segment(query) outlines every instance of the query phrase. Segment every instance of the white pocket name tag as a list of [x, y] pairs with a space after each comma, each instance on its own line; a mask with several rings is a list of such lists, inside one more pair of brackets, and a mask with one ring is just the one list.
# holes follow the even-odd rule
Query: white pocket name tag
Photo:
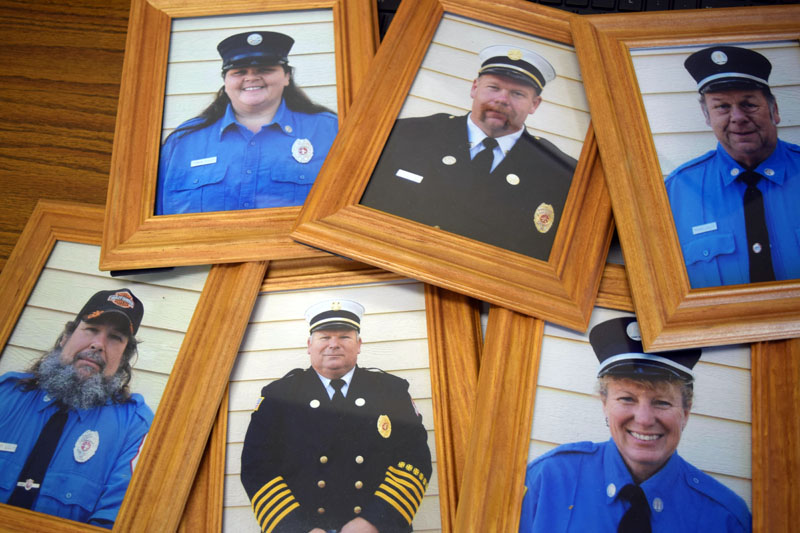
[[15, 452], [17, 448], [17, 444], [16, 443], [12, 443], [0, 442], [0, 452], [8, 452], [13, 453]]
[[217, 156], [212, 156], [214, 157], [209, 157], [201, 159], [193, 160], [190, 163], [190, 167], [194, 167], [206, 165], [213, 164], [217, 162]]
[[397, 169], [396, 176], [416, 183], [420, 183], [423, 179], [423, 176], [416, 174], [410, 172], [402, 169]]
[[692, 227], [692, 234], [695, 235], [717, 230], [717, 223], [715, 222], [708, 223]]

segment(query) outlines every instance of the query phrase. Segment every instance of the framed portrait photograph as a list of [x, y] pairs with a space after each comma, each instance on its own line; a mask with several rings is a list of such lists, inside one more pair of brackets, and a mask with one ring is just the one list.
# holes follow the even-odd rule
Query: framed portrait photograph
[[[193, 384], [208, 382], [214, 365], [197, 359], [204, 351], [190, 345], [207, 334], [201, 317], [217, 313], [218, 302], [209, 302], [209, 291], [220, 290], [248, 302], [242, 291], [252, 290], [251, 299], [261, 285], [258, 274], [250, 284], [240, 275], [225, 275], [241, 288], [221, 283], [222, 267], [188, 266], [167, 272], [114, 277], [97, 269], [103, 212], [102, 207], [42, 201], [38, 205], [0, 277], [0, 299], [3, 303], [0, 319], [0, 367], [3, 413], [0, 417], [3, 504], [0, 509], [5, 529], [18, 532], [32, 529], [93, 530], [93, 525], [122, 531], [137, 527], [167, 529], [176, 527], [207, 439], [225, 383], [220, 381], [216, 398], [210, 382], [208, 402], [196, 403]], [[237, 325], [219, 323], [222, 337], [236, 337]], [[151, 474], [155, 468], [172, 480], [162, 486]], [[136, 499], [148, 500], [148, 513], [142, 513]], [[239, 336], [250, 309], [240, 313]], [[223, 345], [212, 348], [219, 358]]]
[[[293, 267], [269, 272], [256, 304], [231, 377], [227, 410], [219, 414], [213, 445], [216, 449], [205, 487], [194, 489], [201, 496], [185, 520], [216, 524], [224, 531], [259, 531], [270, 527], [335, 529], [360, 516], [383, 530], [451, 531], [455, 516], [460, 473], [463, 469], [480, 353], [480, 328], [477, 302], [466, 297], [394, 275], [392, 279], [377, 279], [367, 270], [353, 270], [347, 285], [339, 285], [340, 273], [327, 269], [308, 275]], [[357, 322], [360, 347], [353, 349], [353, 370], [343, 375], [348, 384], [344, 407], [325, 395], [324, 378], [336, 368], [325, 359], [350, 348], [330, 345], [330, 336], [357, 334], [342, 317]], [[259, 489], [279, 474], [284, 483], [281, 496], [267, 497]], [[347, 432], [346, 444], [337, 444], [336, 433]], [[334, 429], [325, 420], [331, 417], [340, 421]], [[406, 420], [403, 411], [407, 408], [414, 416]], [[286, 283], [289, 271], [294, 280]], [[283, 424], [294, 427], [277, 430]]]
[[709, 346], [794, 337], [800, 334], [800, 243], [794, 206], [800, 198], [800, 104], [797, 93], [800, 82], [796, 67], [800, 62], [797, 27], [800, 11], [795, 5], [752, 10], [745, 8], [713, 12], [653, 14], [631, 18], [606, 16], [572, 21], [577, 49], [587, 82], [587, 91], [605, 167], [607, 183], [646, 349], [657, 351], [687, 346]]
[[[776, 400], [795, 396], [800, 386], [800, 368], [797, 364], [798, 340], [697, 348], [687, 355], [661, 352], [641, 359], [641, 336], [630, 325], [636, 318], [627, 306], [594, 309], [588, 335], [502, 309], [491, 308], [481, 364], [475, 417], [459, 504], [456, 526], [481, 526], [506, 531], [549, 531], [569, 515], [569, 526], [579, 528], [588, 519], [592, 528], [615, 530], [627, 504], [618, 501], [628, 478], [638, 477], [649, 506], [652, 528], [689, 531], [700, 525], [710, 530], [752, 530], [758, 532], [791, 530], [798, 503], [792, 488], [800, 463], [793, 439], [797, 402]], [[515, 416], [484, 417], [489, 408]], [[661, 466], [655, 473], [640, 469], [642, 465]], [[700, 493], [713, 494], [711, 499], [691, 497]], [[688, 369], [692, 385], [687, 389], [685, 373]], [[631, 442], [632, 433], [636, 433], [643, 442]], [[659, 393], [648, 403], [647, 394]], [[516, 336], [506, 334], [513, 325]], [[528, 343], [516, 353], [513, 347]], [[772, 405], [780, 412], [769, 413]]]
[[376, 48], [375, 7], [370, 1], [228, 2], [201, 1], [188, 6], [183, 2], [134, 0], [131, 7], [112, 158], [107, 211], [101, 255], [101, 270], [119, 270], [313, 256], [323, 253], [295, 243], [287, 236], [293, 221], [317, 177]]
[[500, 2], [428, 0], [400, 7], [373, 63], [374, 74], [366, 83], [297, 222], [291, 236], [301, 242], [524, 313], [540, 317], [580, 330], [586, 328], [612, 234], [612, 219], [581, 75], [569, 28], [569, 13], [511, 0]]

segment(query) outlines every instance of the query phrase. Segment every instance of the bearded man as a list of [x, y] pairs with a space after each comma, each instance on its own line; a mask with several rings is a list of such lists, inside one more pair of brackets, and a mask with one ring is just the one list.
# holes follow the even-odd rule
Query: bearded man
[[541, 93], [546, 83], [555, 79], [555, 70], [545, 58], [532, 51], [510, 46], [498, 45], [485, 48], [479, 54], [481, 65], [470, 90], [471, 112], [463, 117], [445, 113], [397, 120], [361, 200], [363, 205], [541, 260], [548, 260], [577, 162], [546, 140], [529, 134], [525, 127], [525, 120], [536, 111], [542, 101]]
[[0, 376], [0, 502], [78, 521], [111, 528], [115, 520], [153, 416], [141, 395], [130, 392], [131, 360], [137, 353], [136, 335], [143, 316], [143, 305], [128, 288], [95, 293], [83, 307], [74, 320], [67, 323], [51, 351], [39, 358], [26, 373], [10, 372]]

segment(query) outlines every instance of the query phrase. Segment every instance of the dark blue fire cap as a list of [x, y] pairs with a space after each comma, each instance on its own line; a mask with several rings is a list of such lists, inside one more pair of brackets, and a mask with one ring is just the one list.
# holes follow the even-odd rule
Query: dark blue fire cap
[[700, 348], [683, 350], [661, 352], [652, 354], [644, 352], [638, 323], [635, 317], [623, 317], [609, 320], [598, 324], [591, 329], [589, 336], [590, 342], [600, 363], [598, 377], [609, 375], [632, 378], [643, 377], [676, 377], [690, 384], [695, 379], [692, 369], [700, 358], [701, 352]]
[[223, 61], [222, 71], [225, 72], [229, 69], [253, 66], [267, 66], [288, 64], [288, 54], [294, 42], [292, 38], [284, 34], [264, 31], [255, 31], [233, 35], [220, 42], [217, 49]]
[[693, 53], [684, 62], [685, 67], [696, 81], [698, 91], [702, 93], [736, 89], [764, 89], [769, 90], [768, 80], [772, 67], [770, 61], [760, 53], [750, 49], [732, 46], [713, 46]]

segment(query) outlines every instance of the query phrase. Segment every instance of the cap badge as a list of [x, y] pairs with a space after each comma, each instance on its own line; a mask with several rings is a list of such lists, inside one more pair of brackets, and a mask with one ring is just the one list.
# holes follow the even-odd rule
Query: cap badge
[[247, 43], [252, 46], [257, 46], [262, 43], [263, 39], [261, 35], [257, 33], [254, 33], [247, 36]]
[[335, 301], [331, 303], [331, 310], [336, 311], [341, 310], [342, 307], [341, 302], [337, 301]]
[[728, 59], [727, 55], [723, 52], [718, 50], [711, 53], [710, 57], [713, 62], [718, 65], [723, 65], [727, 63]]
[[641, 335], [638, 323], [637, 321], [632, 321], [634, 322], [629, 323], [626, 328], [626, 332], [629, 338], [637, 342], [641, 341]]
[[506, 177], [506, 181], [511, 185], [517, 185], [520, 183], [520, 179], [518, 175], [511, 173], [513, 174], [508, 174]]
[[80, 463], [84, 463], [94, 456], [99, 445], [99, 432], [91, 430], [87, 430], [76, 440], [73, 450], [75, 460]]
[[132, 295], [126, 291], [121, 291], [109, 296], [107, 300], [119, 307], [126, 308], [134, 308], [134, 303]]
[[454, 156], [448, 155], [442, 158], [442, 163], [449, 166], [455, 164], [457, 160]]
[[553, 224], [555, 216], [553, 206], [542, 202], [537, 208], [534, 214], [534, 223], [537, 230], [541, 233], [547, 233], [551, 228]]
[[85, 320], [90, 320], [95, 318], [101, 315], [103, 312], [99, 310], [98, 310], [88, 314], [85, 318]]
[[518, 49], [512, 49], [507, 52], [507, 57], [513, 61], [517, 61], [521, 59], [522, 57], [522, 51]]
[[377, 422], [377, 428], [380, 435], [385, 439], [390, 437], [391, 433], [391, 421], [387, 415], [380, 415]]
[[292, 146], [292, 154], [295, 160], [301, 163], [308, 163], [312, 159], [314, 151], [311, 143], [309, 139], [296, 139]]

